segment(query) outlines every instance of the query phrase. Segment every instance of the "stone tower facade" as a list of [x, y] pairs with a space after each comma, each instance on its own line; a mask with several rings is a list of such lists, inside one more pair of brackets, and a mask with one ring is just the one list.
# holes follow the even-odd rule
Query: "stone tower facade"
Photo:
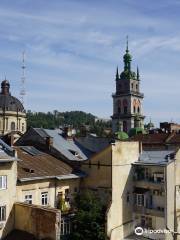
[[118, 131], [123, 131], [128, 133], [131, 128], [140, 127], [140, 128], [144, 128], [144, 117], [142, 113], [142, 103], [144, 96], [140, 91], [140, 79], [138, 67], [136, 73], [131, 70], [131, 64], [132, 58], [129, 52], [128, 45], [128, 40], [127, 43], [126, 52], [123, 58], [124, 60], [124, 69], [120, 75], [117, 67], [116, 78], [116, 91], [113, 95], [112, 93], [113, 101], [113, 106], [112, 125], [112, 129], [114, 133]]

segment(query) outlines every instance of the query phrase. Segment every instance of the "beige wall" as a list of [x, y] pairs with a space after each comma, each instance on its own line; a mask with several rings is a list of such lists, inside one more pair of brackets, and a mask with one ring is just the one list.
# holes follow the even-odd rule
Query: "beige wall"
[[36, 205], [41, 205], [41, 193], [44, 192], [48, 192], [48, 205], [52, 207], [56, 207], [57, 194], [60, 192], [65, 193], [65, 189], [69, 189], [70, 195], [70, 199], [74, 200], [73, 199], [75, 191], [75, 189], [79, 190], [80, 179], [57, 180], [53, 179], [49, 180], [45, 179], [46, 180], [39, 180], [20, 183], [17, 186], [17, 201], [22, 202], [26, 201], [25, 200], [25, 195], [31, 194], [33, 198], [33, 202], [32, 203]]
[[8, 163], [0, 164], [0, 175], [6, 175], [7, 177], [7, 189], [3, 190], [0, 190], [0, 206], [6, 206], [6, 221], [1, 223], [4, 224], [0, 230], [0, 238], [3, 237], [13, 229], [14, 220], [13, 205], [16, 199], [16, 189], [17, 171], [17, 163], [15, 160], [14, 162]]
[[[2, 114], [2, 112], [0, 112], [0, 134], [3, 134], [3, 125], [5, 125], [4, 128], [4, 134], [5, 134], [12, 131], [11, 128], [11, 123], [14, 122], [15, 124], [15, 130], [17, 130], [23, 133], [25, 133], [27, 128], [26, 118], [26, 114], [24, 113], [18, 113], [18, 120], [17, 118], [17, 114], [16, 112], [6, 111], [5, 116], [5, 121], [4, 123], [4, 118]], [[24, 129], [22, 129], [22, 126], [24, 126]]]
[[[112, 146], [112, 202], [107, 215], [107, 233], [111, 240], [117, 240], [124, 239], [124, 237], [130, 234], [133, 230], [133, 218], [132, 214], [133, 198], [133, 184], [132, 163], [138, 160], [139, 154], [139, 142], [118, 142]], [[130, 193], [130, 200], [131, 201], [127, 202], [127, 193]]]
[[59, 229], [61, 217], [60, 211], [56, 209], [46, 208], [42, 208], [35, 206], [27, 204], [21, 203], [16, 203], [15, 206], [15, 229], [22, 230], [28, 232], [32, 234], [39, 239], [47, 239], [58, 240], [58, 237], [60, 233], [60, 227]]
[[111, 170], [112, 153], [112, 149], [110, 145], [109, 147], [108, 147], [99, 153], [93, 156], [90, 160], [86, 161], [82, 164], [82, 170], [86, 172], [88, 176], [82, 180], [82, 187], [89, 188], [96, 188], [94, 189], [101, 188], [111, 188], [111, 174], [112, 168]]

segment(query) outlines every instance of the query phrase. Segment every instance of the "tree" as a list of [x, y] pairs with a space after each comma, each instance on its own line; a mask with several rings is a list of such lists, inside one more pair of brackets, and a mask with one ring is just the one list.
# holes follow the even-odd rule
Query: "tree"
[[77, 212], [73, 221], [73, 227], [74, 225], [73, 231], [70, 237], [70, 240], [85, 240], [83, 239], [90, 240], [104, 240], [105, 238], [105, 211], [106, 213], [105, 207], [102, 203], [100, 199], [91, 191], [84, 191], [83, 193], [79, 194], [75, 197], [75, 205], [77, 209]]

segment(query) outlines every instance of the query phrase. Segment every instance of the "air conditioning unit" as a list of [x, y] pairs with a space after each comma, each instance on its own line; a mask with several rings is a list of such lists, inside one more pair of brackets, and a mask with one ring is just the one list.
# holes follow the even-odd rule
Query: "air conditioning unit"
[[0, 222], [0, 229], [2, 229], [4, 227], [4, 223]]

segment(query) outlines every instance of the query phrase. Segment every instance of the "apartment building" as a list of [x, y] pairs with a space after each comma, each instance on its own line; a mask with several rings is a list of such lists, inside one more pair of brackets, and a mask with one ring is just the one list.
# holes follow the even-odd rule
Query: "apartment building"
[[73, 203], [75, 194], [79, 192], [81, 178], [85, 177], [84, 172], [74, 170], [71, 166], [48, 154], [38, 150], [34, 147], [30, 146], [18, 146], [20, 147], [15, 147], [18, 157], [21, 161], [20, 160], [18, 164], [17, 185], [16, 187], [17, 191], [17, 200], [20, 202], [24, 202], [30, 204], [54, 208], [61, 210], [61, 237], [64, 236], [69, 235], [71, 231], [71, 221], [74, 214]]
[[15, 154], [15, 151], [7, 145], [1, 140], [0, 141], [0, 239], [6, 236], [13, 228], [14, 224], [14, 220], [13, 205], [16, 199], [16, 190], [17, 170], [17, 160], [18, 160]]
[[139, 158], [139, 161], [133, 163], [133, 169], [134, 173], [133, 184], [134, 191], [133, 192], [134, 201], [133, 206], [133, 216], [134, 226], [140, 226], [147, 229], [156, 230], [168, 230], [172, 232], [167, 234], [160, 233], [156, 234], [143, 234], [151, 239], [174, 239], [174, 233], [176, 230], [174, 219], [176, 216], [175, 212], [177, 211], [175, 204], [176, 200], [175, 191], [176, 181], [175, 177], [176, 163], [180, 161], [178, 160], [175, 152], [171, 151], [163, 151], [143, 151]]
[[179, 239], [179, 235], [180, 225], [179, 219], [180, 205], [180, 151], [169, 151], [165, 150], [147, 151], [142, 151], [142, 145], [137, 142], [115, 142], [91, 158], [82, 165], [82, 169], [86, 172], [88, 176], [82, 180], [82, 187], [90, 189], [97, 190], [102, 198], [107, 204], [107, 235], [110, 240], [129, 239], [139, 239], [134, 233], [135, 228], [139, 226], [145, 229], [154, 230], [166, 230], [166, 233], [149, 233], [144, 232], [143, 236], [150, 239]]

